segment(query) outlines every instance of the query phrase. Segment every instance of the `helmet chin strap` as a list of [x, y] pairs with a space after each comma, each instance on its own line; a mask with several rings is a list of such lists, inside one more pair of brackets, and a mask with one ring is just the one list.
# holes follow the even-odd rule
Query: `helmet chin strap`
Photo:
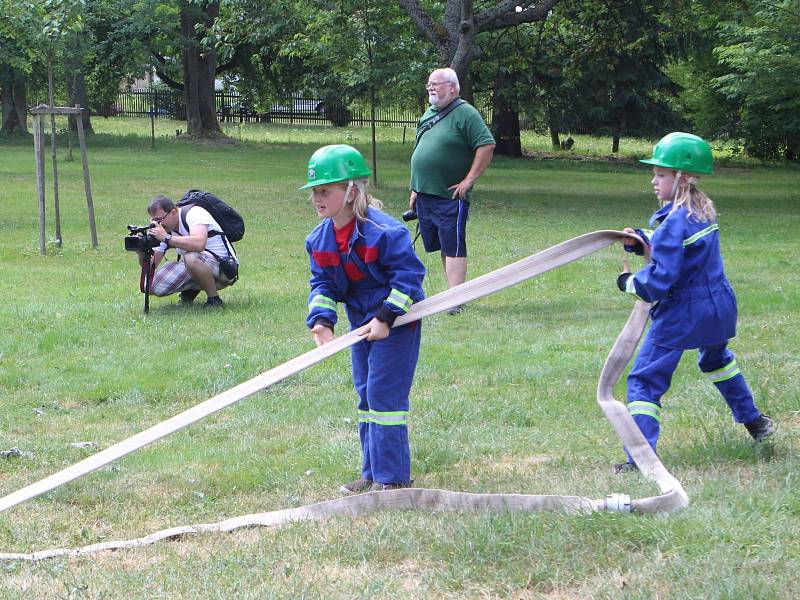
[[673, 203], [677, 198], [677, 194], [681, 178], [683, 174], [682, 170], [678, 170], [675, 177], [672, 187], [671, 194], [670, 193]]
[[351, 203], [353, 202], [349, 198], [350, 193], [353, 187], [353, 180], [349, 180], [348, 185], [344, 194], [345, 204]]

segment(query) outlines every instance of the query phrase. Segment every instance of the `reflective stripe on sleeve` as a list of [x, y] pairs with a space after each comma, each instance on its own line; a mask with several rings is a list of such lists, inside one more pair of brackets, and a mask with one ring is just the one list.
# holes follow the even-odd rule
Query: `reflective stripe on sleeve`
[[320, 294], [314, 296], [308, 306], [310, 310], [316, 307], [325, 308], [336, 311], [336, 304], [335, 300]]
[[359, 423], [365, 422], [366, 423], [370, 422], [370, 411], [358, 410], [358, 419]]
[[707, 375], [709, 379], [712, 383], [718, 383], [732, 378], [741, 373], [735, 358], [729, 364], [722, 368]]
[[628, 403], [628, 410], [630, 415], [643, 415], [648, 416], [660, 422], [660, 408], [658, 405], [651, 402], [643, 401], [633, 401]]
[[390, 294], [386, 301], [391, 304], [396, 306], [405, 312], [409, 310], [413, 302], [411, 297], [395, 289], [392, 289]]
[[705, 236], [710, 234], [719, 229], [718, 223], [717, 225], [716, 223], [696, 233], [683, 241], [683, 246], [685, 247], [693, 243], [699, 239]]

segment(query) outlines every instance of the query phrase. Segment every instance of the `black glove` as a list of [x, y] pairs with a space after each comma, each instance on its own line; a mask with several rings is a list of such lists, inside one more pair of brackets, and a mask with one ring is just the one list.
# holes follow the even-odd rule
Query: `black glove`
[[621, 292], [626, 292], [626, 288], [628, 280], [632, 275], [632, 273], [626, 272], [620, 274], [617, 278], [616, 282], [618, 287]]
[[313, 325], [315, 326], [318, 324], [322, 325], [331, 329], [331, 331], [334, 331], [334, 326], [332, 322], [324, 317], [319, 317], [314, 321]]

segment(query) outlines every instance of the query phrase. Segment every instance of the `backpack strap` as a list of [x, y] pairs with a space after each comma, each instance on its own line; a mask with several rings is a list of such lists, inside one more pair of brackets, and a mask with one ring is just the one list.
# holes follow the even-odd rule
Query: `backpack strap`
[[[178, 206], [181, 219], [185, 230], [190, 234], [190, 231], [187, 220], [186, 215], [187, 211], [196, 205], [195, 204], [186, 204]], [[228, 254], [232, 257], [234, 253], [231, 250], [233, 246], [222, 231], [208, 231], [207, 237], [223, 236], [223, 243], [227, 246]], [[182, 208], [186, 208], [186, 211], [180, 210]], [[213, 252], [209, 251], [212, 255], [216, 256]], [[191, 191], [195, 193], [195, 190]]]
[[422, 136], [426, 133], [455, 109], [467, 102], [460, 98], [455, 98], [448, 106], [422, 125], [417, 133], [415, 141], [415, 149], [418, 144]]

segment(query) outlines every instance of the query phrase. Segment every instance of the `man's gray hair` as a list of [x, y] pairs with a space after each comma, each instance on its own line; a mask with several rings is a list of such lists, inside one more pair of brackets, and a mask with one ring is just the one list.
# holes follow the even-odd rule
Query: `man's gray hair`
[[161, 209], [166, 213], [170, 211], [175, 208], [175, 204], [173, 202], [169, 197], [162, 195], [158, 195], [153, 197], [148, 206], [147, 210], [149, 215], [155, 213], [157, 209]]
[[460, 92], [460, 85], [459, 80], [457, 74], [453, 69], [448, 67], [443, 69], [443, 71], [445, 74], [447, 81], [454, 83], [457, 91]]
[[441, 72], [445, 80], [454, 84], [457, 92], [460, 92], [460, 85], [457, 74], [452, 68], [446, 67], [447, 68], [435, 69], [435, 71]]

